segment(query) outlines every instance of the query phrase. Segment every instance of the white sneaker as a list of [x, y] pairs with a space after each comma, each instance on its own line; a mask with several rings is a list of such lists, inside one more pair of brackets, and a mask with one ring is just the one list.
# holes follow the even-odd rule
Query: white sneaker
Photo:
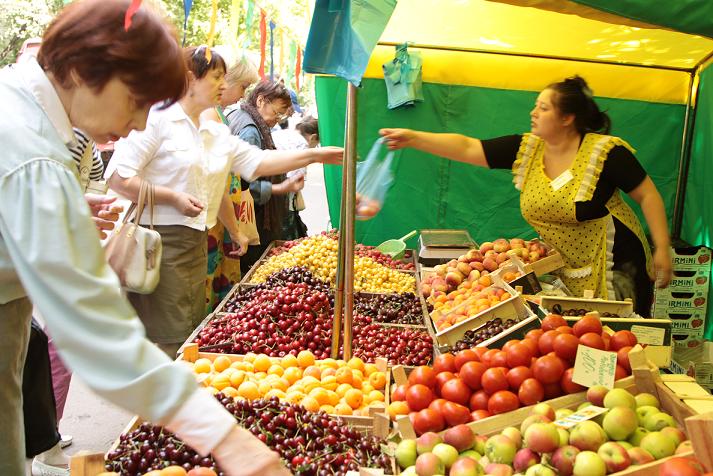
[[40, 461], [37, 458], [33, 458], [31, 469], [31, 476], [70, 476], [69, 468], [65, 467], [52, 466], [47, 464]]
[[60, 448], [65, 448], [69, 446], [73, 443], [73, 437], [70, 435], [61, 435], [61, 439], [59, 443], [60, 444]]

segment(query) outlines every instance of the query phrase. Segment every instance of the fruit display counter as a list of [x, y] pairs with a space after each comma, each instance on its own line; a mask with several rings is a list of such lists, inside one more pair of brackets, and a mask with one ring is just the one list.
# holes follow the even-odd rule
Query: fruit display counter
[[[329, 283], [333, 287], [336, 281], [338, 242], [331, 234], [320, 234], [280, 245], [267, 250], [264, 259], [256, 263], [243, 279], [242, 283], [257, 284], [264, 282], [272, 274], [285, 268], [304, 267], [310, 270], [316, 278]], [[375, 293], [403, 293], [416, 291], [415, 263], [394, 260], [374, 249], [364, 247], [356, 248], [354, 262], [354, 290]]]
[[581, 316], [589, 312], [598, 312], [601, 317], [642, 317], [634, 314], [632, 301], [629, 299], [623, 301], [596, 299], [589, 297], [571, 297], [549, 296], [542, 296], [540, 300], [540, 304], [545, 311], [559, 314], [565, 316]]

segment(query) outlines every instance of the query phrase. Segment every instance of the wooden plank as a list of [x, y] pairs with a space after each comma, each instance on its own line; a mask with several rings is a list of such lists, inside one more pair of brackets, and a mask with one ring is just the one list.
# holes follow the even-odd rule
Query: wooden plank
[[686, 429], [687, 435], [692, 442], [694, 451], [696, 457], [703, 465], [707, 472], [713, 472], [713, 451], [710, 449], [713, 448], [713, 412], [692, 416], [686, 420]]
[[80, 451], [80, 452], [72, 456], [70, 460], [70, 476], [95, 476], [105, 471], [105, 463], [104, 454], [100, 453], [89, 453], [85, 451]]

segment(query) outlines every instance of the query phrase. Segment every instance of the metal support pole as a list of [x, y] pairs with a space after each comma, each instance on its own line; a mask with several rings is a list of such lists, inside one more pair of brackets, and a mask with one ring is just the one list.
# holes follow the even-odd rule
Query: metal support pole
[[672, 229], [671, 235], [674, 240], [679, 240], [681, 236], [687, 180], [691, 157], [691, 144], [694, 127], [696, 108], [692, 101], [693, 96], [698, 94], [698, 81], [695, 80], [695, 71], [691, 76], [690, 88], [685, 113], [683, 134], [675, 196]]
[[356, 88], [350, 82], [348, 87], [347, 100], [347, 109], [345, 125], [345, 147], [344, 162], [342, 170], [342, 190], [340, 214], [340, 228], [336, 280], [336, 288], [332, 334], [331, 358], [337, 358], [338, 356], [342, 326], [342, 316], [344, 316], [345, 337], [344, 342], [344, 359], [351, 358], [352, 321], [353, 315], [353, 301], [354, 224], [356, 166]]
[[343, 358], [348, 361], [352, 356], [352, 335], [354, 300], [354, 259], [355, 237], [355, 213], [357, 137], [357, 88], [349, 82], [347, 93], [347, 109], [345, 145], [345, 160], [344, 171], [347, 187], [342, 199], [346, 202], [346, 220], [340, 224], [342, 231], [340, 238], [344, 237], [344, 287], [345, 291], [344, 314], [344, 346]]

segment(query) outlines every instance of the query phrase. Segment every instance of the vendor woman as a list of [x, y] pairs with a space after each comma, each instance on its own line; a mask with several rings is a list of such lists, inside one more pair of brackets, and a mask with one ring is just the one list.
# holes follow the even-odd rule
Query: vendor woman
[[[670, 240], [663, 201], [653, 182], [634, 156], [632, 147], [620, 138], [607, 135], [611, 125], [609, 117], [599, 109], [585, 80], [577, 76], [549, 85], [540, 93], [531, 114], [531, 133], [507, 136], [482, 141], [457, 134], [436, 134], [403, 129], [381, 129], [390, 149], [413, 148], [454, 160], [485, 167], [512, 170], [514, 186], [519, 190], [522, 215], [543, 239], [557, 249], [564, 259], [565, 267], [561, 272], [562, 279], [573, 294], [581, 296], [585, 290], [593, 290], [596, 296], [607, 299], [628, 297], [625, 292], [614, 293], [615, 281], [619, 292], [621, 281], [632, 283], [635, 311], [642, 316], [649, 317], [653, 293], [652, 281], [655, 277], [660, 288], [668, 285], [671, 275]], [[640, 204], [649, 227], [654, 246], [653, 256], [639, 220], [618, 191], [623, 191]], [[619, 280], [615, 276], [632, 278]]]

